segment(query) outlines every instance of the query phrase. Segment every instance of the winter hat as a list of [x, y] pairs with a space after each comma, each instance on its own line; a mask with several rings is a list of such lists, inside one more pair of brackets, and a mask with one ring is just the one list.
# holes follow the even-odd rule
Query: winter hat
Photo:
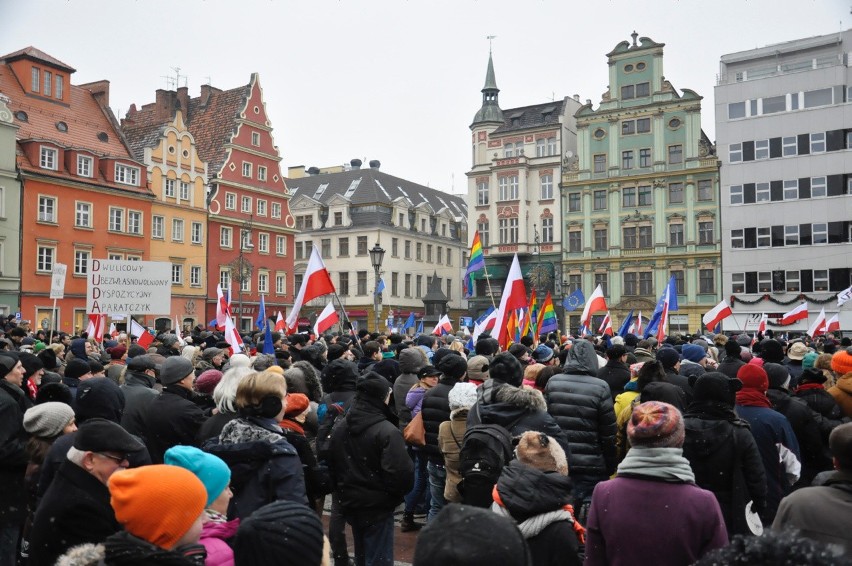
[[489, 378], [489, 361], [487, 357], [482, 355], [475, 355], [467, 361], [467, 371], [468, 379], [474, 381], [483, 382]]
[[459, 379], [463, 377], [467, 371], [467, 361], [461, 356], [457, 354], [447, 355], [437, 363], [436, 367], [447, 377], [454, 379]]
[[485, 564], [506, 564], [521, 566], [529, 566], [531, 561], [527, 545], [521, 533], [513, 520], [486, 509], [473, 506], [449, 503], [419, 533], [412, 564], [414, 566], [467, 566], [472, 563]]
[[58, 366], [56, 354], [53, 350], [48, 348], [38, 353], [37, 355], [44, 365], [45, 369], [49, 371], [55, 370]]
[[211, 362], [213, 358], [225, 351], [219, 348], [211, 347], [207, 347], [202, 352], [202, 359], [208, 362]]
[[206, 506], [209, 507], [229, 485], [231, 477], [231, 471], [225, 462], [217, 456], [210, 454], [192, 446], [177, 445], [168, 449], [164, 455], [164, 464], [181, 467], [193, 473], [203, 484], [206, 490]]
[[531, 351], [524, 345], [519, 343], [515, 343], [509, 347], [508, 352], [518, 359], [522, 358], [524, 355], [529, 353]]
[[138, 452], [144, 449], [145, 445], [131, 435], [118, 424], [105, 419], [95, 418], [81, 424], [73, 439], [73, 446], [76, 450], [91, 452], [106, 452], [111, 451], [125, 454]]
[[326, 356], [329, 362], [340, 358], [345, 352], [348, 348], [340, 344], [332, 344], [328, 346], [328, 350]]
[[693, 400], [696, 402], [714, 402], [723, 403], [732, 406], [735, 404], [735, 393], [742, 389], [743, 383], [737, 379], [732, 379], [720, 372], [707, 372], [697, 378], [692, 387], [693, 391]]
[[24, 415], [23, 422], [24, 429], [30, 434], [35, 437], [47, 439], [53, 438], [58, 436], [62, 433], [64, 429], [75, 417], [73, 409], [65, 403], [53, 401], [55, 402], [46, 402], [32, 407], [27, 410]]
[[706, 350], [699, 345], [695, 344], [683, 344], [681, 351], [683, 359], [687, 360], [691, 362], [698, 363], [707, 357]]
[[459, 382], [453, 386], [448, 395], [449, 407], [451, 411], [456, 409], [473, 407], [477, 400], [477, 389], [474, 384], [465, 382]]
[[743, 389], [755, 389], [765, 393], [769, 387], [769, 381], [767, 372], [762, 368], [753, 364], [747, 364], [738, 369], [737, 377], [743, 384]]
[[740, 334], [735, 337], [736, 342], [743, 347], [750, 347], [752, 339], [749, 335], [745, 334]]
[[127, 363], [127, 369], [130, 371], [134, 371], [142, 373], [147, 370], [157, 370], [157, 364], [153, 358], [153, 355], [147, 355], [143, 354], [130, 359]]
[[840, 376], [846, 375], [848, 373], [852, 372], [852, 348], [848, 348], [845, 350], [840, 350], [833, 355], [831, 361], [831, 368]]
[[671, 404], [655, 401], [650, 401], [638, 405], [634, 409], [627, 427], [627, 432], [631, 445], [635, 447], [682, 447], [684, 439], [684, 425], [682, 416], [679, 410]]
[[527, 431], [522, 434], [515, 451], [519, 461], [534, 468], [546, 472], [551, 472], [555, 471], [562, 475], [568, 476], [568, 465], [565, 452], [555, 439], [541, 432]]
[[109, 353], [111, 360], [121, 360], [123, 356], [127, 353], [127, 348], [122, 344], [118, 345], [107, 349], [107, 353]]
[[90, 369], [91, 373], [94, 375], [101, 373], [104, 373], [105, 369], [103, 365], [98, 361], [91, 358], [88, 362]]
[[800, 342], [796, 342], [789, 346], [787, 353], [787, 357], [791, 360], [795, 360], [798, 361], [803, 359], [804, 355], [808, 353], [809, 349], [804, 343]]
[[778, 363], [782, 363], [784, 358], [783, 346], [777, 340], [771, 339], [761, 341], [761, 356], [765, 362]]
[[25, 379], [30, 377], [40, 370], [44, 369], [44, 363], [36, 355], [28, 353], [22, 352], [19, 355], [19, 359], [25, 370]]
[[673, 368], [680, 360], [680, 356], [674, 348], [668, 347], [664, 347], [657, 351], [656, 356], [657, 361], [661, 362], [664, 368]]
[[809, 352], [805, 354], [802, 360], [802, 367], [806, 369], [814, 367], [819, 354], [815, 352]]
[[807, 384], [824, 384], [827, 380], [825, 373], [819, 369], [813, 367], [804, 369], [800, 377], [799, 382], [800, 385]]
[[489, 375], [493, 380], [518, 387], [522, 386], [523, 376], [523, 369], [520, 363], [516, 357], [506, 352], [495, 355], [489, 364]]
[[129, 346], [128, 351], [128, 358], [132, 358], [146, 354], [147, 350], [143, 347], [138, 344], [134, 343]]
[[790, 380], [790, 375], [785, 365], [773, 363], [764, 363], [763, 368], [767, 374], [769, 383], [769, 387], [777, 389], [782, 388], [786, 388]]
[[727, 356], [730, 357], [739, 359], [741, 354], [742, 347], [734, 340], [728, 340], [724, 345], [724, 350]]
[[356, 394], [383, 401], [386, 399], [391, 387], [391, 385], [386, 378], [372, 371], [368, 371], [357, 380], [356, 387]]
[[199, 392], [211, 395], [222, 378], [223, 374], [221, 371], [214, 369], [208, 369], [201, 373], [198, 377], [195, 384], [196, 388]]
[[292, 417], [300, 415], [310, 407], [310, 401], [306, 395], [299, 393], [291, 393], [287, 395], [285, 416]]
[[536, 347], [532, 354], [533, 359], [537, 362], [542, 364], [548, 362], [553, 358], [554, 354], [554, 350], [546, 345], [541, 343], [538, 347]]
[[233, 543], [235, 566], [278, 566], [283, 564], [304, 565], [319, 565], [323, 560], [324, 536], [322, 522], [316, 513], [303, 504], [282, 500], [264, 505], [241, 522]]
[[167, 334], [162, 337], [161, 341], [164, 346], [170, 347], [177, 343], [178, 339], [176, 335], [172, 334]]
[[183, 467], [164, 465], [149, 465], [115, 472], [109, 479], [108, 485], [116, 518], [129, 533], [164, 549], [171, 549], [189, 529], [198, 518], [204, 509], [208, 497], [203, 482], [191, 472]]
[[71, 390], [68, 386], [61, 382], [47, 383], [43, 380], [42, 384], [38, 389], [35, 401], [36, 405], [53, 401], [60, 402], [71, 406], [75, 400]]
[[64, 377], [69, 378], [76, 379], [86, 374], [91, 372], [91, 368], [87, 362], [80, 359], [74, 358], [67, 363], [64, 373]]
[[123, 391], [115, 382], [108, 378], [92, 378], [80, 383], [77, 389], [74, 406], [78, 424], [92, 418], [103, 418], [117, 423], [121, 420], [125, 406], [125, 397]]
[[237, 367], [251, 367], [251, 360], [248, 356], [244, 354], [239, 353], [233, 355], [228, 358], [228, 367], [231, 369]]
[[182, 380], [194, 372], [194, 367], [191, 361], [181, 356], [171, 356], [166, 359], [161, 368], [159, 376], [160, 380], [163, 385], [172, 385]]
[[752, 357], [745, 363], [755, 365], [759, 367], [763, 367], [765, 365], [765, 361], [761, 358], [757, 357]]

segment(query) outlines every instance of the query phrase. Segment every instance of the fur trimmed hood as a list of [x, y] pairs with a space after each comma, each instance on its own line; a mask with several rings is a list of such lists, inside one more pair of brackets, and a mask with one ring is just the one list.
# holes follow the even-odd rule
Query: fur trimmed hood
[[55, 566], [95, 566], [103, 563], [105, 556], [105, 547], [101, 544], [95, 544], [87, 543], [70, 548], [66, 553], [59, 557]]
[[289, 392], [302, 393], [306, 395], [311, 401], [318, 402], [322, 399], [323, 393], [317, 370], [310, 362], [304, 361], [298, 361], [293, 363], [291, 367], [286, 370], [284, 374]]
[[526, 387], [516, 387], [509, 385], [504, 385], [497, 390], [495, 399], [499, 403], [505, 403], [526, 409], [545, 411], [547, 410], [547, 405], [542, 393], [540, 391]]

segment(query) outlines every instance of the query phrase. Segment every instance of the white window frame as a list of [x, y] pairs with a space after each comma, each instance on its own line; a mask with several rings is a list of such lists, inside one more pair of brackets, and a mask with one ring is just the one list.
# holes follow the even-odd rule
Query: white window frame
[[38, 221], [41, 222], [56, 224], [58, 221], [58, 200], [55, 196], [39, 195], [38, 200]]
[[[784, 247], [793, 246], [800, 246], [800, 234], [799, 225], [798, 224], [794, 225], [784, 225]], [[792, 242], [788, 243], [788, 238], [795, 239], [794, 243]]]
[[772, 271], [758, 271], [757, 274], [757, 278], [758, 292], [761, 293], [771, 292], [772, 288]]
[[813, 288], [815, 292], [826, 291], [829, 289], [829, 269], [813, 269]]
[[183, 285], [183, 265], [176, 263], [172, 263], [171, 270], [171, 283], [174, 285]]
[[729, 163], [738, 163], [743, 161], [743, 154], [742, 143], [733, 143], [729, 145]]
[[276, 274], [276, 294], [281, 295], [286, 295], [286, 291], [287, 287], [286, 282], [286, 274]]
[[550, 174], [540, 175], [540, 200], [551, 200], [554, 198], [553, 191], [553, 176]]
[[128, 210], [127, 217], [127, 233], [135, 235], [143, 235], [143, 215], [142, 211], [132, 210]]
[[545, 138], [540, 138], [536, 140], [536, 157], [542, 157], [546, 156], [546, 142]]
[[231, 273], [230, 268], [224, 267], [220, 267], [219, 279], [219, 283], [224, 291], [226, 290], [230, 290], [231, 282]]
[[175, 179], [168, 178], [164, 180], [164, 196], [168, 198], [174, 198], [176, 194], [176, 186], [177, 180]]
[[556, 137], [555, 136], [547, 138], [547, 156], [557, 155], [557, 148]]
[[260, 139], [260, 133], [252, 130], [251, 135], [251, 145], [257, 147], [259, 147], [261, 142]]
[[489, 182], [486, 180], [477, 182], [477, 206], [483, 206], [489, 204]]
[[282, 256], [286, 255], [286, 237], [279, 234], [276, 238], [276, 254]]
[[258, 198], [256, 202], [256, 214], [259, 216], [267, 216], [267, 200]]
[[93, 206], [91, 202], [77, 201], [75, 203], [75, 227], [92, 228], [92, 212]]
[[734, 185], [729, 187], [729, 200], [731, 205], [739, 205], [744, 203], [744, 193], [742, 185]]
[[260, 181], [266, 181], [267, 179], [267, 167], [265, 166], [258, 166], [257, 171], [257, 179]]
[[[542, 243], [553, 243], [554, 239], [554, 219], [551, 217], [541, 218], [541, 227], [542, 231], [541, 233]], [[450, 257], [450, 248], [447, 248], [448, 265], [451, 265]]]
[[56, 247], [51, 245], [37, 245], [37, 252], [36, 271], [39, 273], [50, 273], [56, 260]]
[[190, 267], [190, 287], [201, 287], [202, 267], [200, 266], [194, 265]]
[[755, 156], [754, 159], [759, 160], [769, 159], [769, 142], [768, 138], [763, 140], [755, 140], [754, 145]]
[[769, 182], [755, 183], [755, 202], [758, 203], [771, 202], [771, 187]]
[[782, 157], [795, 156], [798, 154], [798, 144], [796, 136], [789, 136], [785, 137], [782, 137]]
[[236, 210], [236, 193], [230, 192], [225, 192], [225, 210]]
[[730, 240], [732, 249], [745, 249], [744, 233], [744, 229], [731, 229], [731, 236]]
[[191, 244], [201, 244], [203, 240], [203, 225], [201, 222], [197, 222], [193, 221], [191, 224]]
[[250, 214], [252, 211], [252, 198], [249, 196], [243, 196], [241, 199], [241, 212], [243, 213]]
[[91, 258], [91, 250], [86, 250], [74, 249], [74, 275], [78, 275], [85, 276], [88, 272], [88, 265]]
[[[828, 243], [828, 228], [827, 223], [824, 222], [820, 223], [812, 223], [812, 245], [823, 245]], [[816, 242], [818, 234], [822, 235], [822, 240], [824, 241]]]
[[46, 146], [40, 146], [40, 167], [44, 169], [53, 170], [58, 170], [58, 149]]
[[[731, 278], [732, 292], [745, 292], [745, 273], [742, 272], [738, 273], [732, 273]], [[738, 291], [736, 290], [738, 286], [741, 287], [742, 291]]]
[[108, 230], [111, 232], [123, 232], [125, 224], [125, 209], [118, 207], [109, 207], [109, 217]]
[[758, 227], [756, 231], [756, 248], [771, 248], [771, 227]]
[[825, 132], [810, 133], [810, 154], [817, 154], [826, 152], [826, 137]]
[[151, 239], [164, 239], [164, 233], [165, 229], [164, 226], [164, 222], [165, 218], [160, 215], [153, 215], [152, 218]]
[[77, 175], [82, 177], [91, 178], [93, 177], [93, 167], [94, 161], [92, 157], [78, 154], [77, 157]]
[[242, 161], [242, 176], [245, 178], [252, 178], [252, 168], [253, 166], [251, 162]]
[[266, 272], [259, 272], [258, 274], [257, 291], [260, 293], [268, 293], [269, 283], [269, 274]]
[[277, 202], [273, 202], [272, 204], [271, 202], [271, 218], [276, 219], [280, 219], [281, 217], [281, 204]]
[[171, 241], [178, 242], [183, 242], [185, 234], [184, 233], [184, 220], [179, 218], [172, 218], [172, 224]]
[[787, 180], [783, 181], [783, 200], [787, 201], [790, 200], [798, 200], [799, 194], [798, 179], [794, 179], [792, 180]]
[[114, 171], [115, 175], [115, 181], [118, 183], [133, 186], [139, 186], [140, 174], [140, 168], [118, 163], [116, 162]]
[[258, 232], [258, 253], [269, 253], [269, 234], [264, 232]]
[[823, 176], [817, 177], [811, 177], [811, 190], [810, 194], [811, 198], [821, 198], [827, 196], [827, 177]]
[[186, 201], [190, 201], [190, 184], [184, 181], [180, 181], [180, 200]]
[[219, 241], [220, 248], [224, 248], [229, 249], [233, 247], [233, 228], [225, 226], [221, 226], [220, 229], [220, 243]]

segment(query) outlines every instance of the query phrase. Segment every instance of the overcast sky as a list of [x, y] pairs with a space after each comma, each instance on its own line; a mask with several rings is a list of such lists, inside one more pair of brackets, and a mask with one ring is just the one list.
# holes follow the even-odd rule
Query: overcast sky
[[379, 159], [387, 173], [449, 192], [465, 192], [471, 153], [469, 124], [480, 105], [491, 34], [501, 108], [525, 106], [577, 94], [598, 104], [609, 80], [605, 54], [635, 31], [665, 45], [664, 73], [676, 89], [689, 88], [704, 96], [703, 129], [715, 140], [712, 98], [721, 55], [794, 39], [832, 33], [852, 26], [851, 1], [834, 0], [596, 1], [538, 0], [285, 0], [0, 0], [0, 51], [4, 54], [32, 44], [75, 68], [74, 85], [107, 78], [111, 83], [110, 104], [121, 118], [130, 105], [153, 102], [155, 89], [167, 87], [178, 66], [193, 97], [206, 82], [224, 90], [248, 83], [251, 72], [259, 72], [285, 175], [287, 166], [332, 166], [354, 159]]

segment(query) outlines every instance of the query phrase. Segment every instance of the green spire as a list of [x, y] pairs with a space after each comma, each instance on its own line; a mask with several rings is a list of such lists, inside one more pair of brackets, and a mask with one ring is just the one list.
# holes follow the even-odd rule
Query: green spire
[[481, 92], [485, 92], [487, 90], [493, 90], [499, 92], [498, 86], [497, 88], [492, 56], [490, 51], [486, 75], [485, 84]]
[[475, 116], [472, 126], [483, 122], [502, 123], [504, 119], [502, 111], [499, 106], [498, 98], [499, 88], [497, 87], [491, 51], [489, 49], [489, 57], [487, 70], [485, 84], [482, 90], [482, 106]]

